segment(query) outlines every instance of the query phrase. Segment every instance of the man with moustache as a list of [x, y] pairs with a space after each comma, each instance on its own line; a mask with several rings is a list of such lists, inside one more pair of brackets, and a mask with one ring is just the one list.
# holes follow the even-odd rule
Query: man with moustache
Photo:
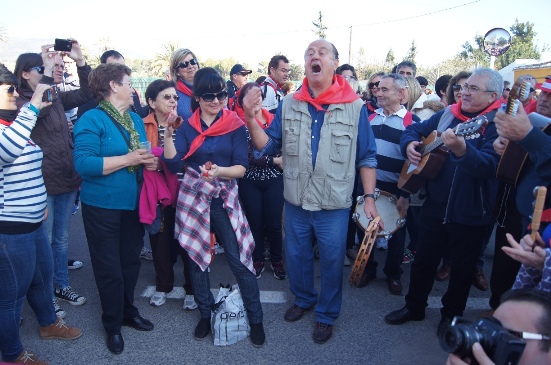
[[[285, 235], [286, 259], [291, 290], [295, 296], [294, 305], [286, 311], [284, 319], [289, 322], [297, 321], [310, 309], [315, 308], [316, 323], [313, 333], [314, 343], [325, 343], [332, 335], [334, 321], [339, 317], [342, 301], [343, 261], [350, 208], [353, 202], [352, 191], [356, 167], [360, 170], [361, 179], [365, 194], [365, 212], [368, 217], [378, 216], [374, 201], [376, 157], [376, 147], [372, 131], [368, 121], [367, 109], [343, 77], [334, 73], [338, 65], [333, 45], [322, 38], [310, 44], [304, 55], [306, 76], [300, 91], [283, 98], [270, 126], [264, 131], [255, 120], [254, 114], [262, 105], [261, 89], [253, 89], [245, 95], [243, 103], [247, 125], [256, 149], [255, 154], [274, 154], [282, 150], [284, 163]], [[321, 287], [318, 293], [314, 287], [314, 255], [312, 243], [317, 238], [320, 254]]]
[[[421, 154], [415, 148], [419, 146], [421, 137], [426, 137], [435, 130], [441, 132], [441, 140], [450, 152], [435, 179], [426, 182], [425, 186], [427, 197], [420, 211], [417, 253], [411, 269], [409, 291], [405, 298], [405, 306], [385, 316], [385, 321], [390, 324], [399, 325], [413, 320], [419, 321], [424, 319], [427, 302], [442, 253], [443, 242], [449, 242], [451, 265], [451, 271], [448, 289], [442, 298], [441, 319], [437, 333], [439, 334], [449, 327], [454, 316], [461, 316], [465, 308], [472, 281], [472, 277], [480, 251], [486, 237], [488, 224], [493, 220], [492, 209], [495, 200], [496, 184], [495, 174], [499, 158], [492, 145], [497, 136], [495, 124], [492, 122], [497, 109], [502, 105], [499, 99], [502, 93], [503, 79], [496, 71], [484, 67], [474, 71], [462, 88], [463, 96], [461, 101], [437, 113], [427, 120], [409, 126], [403, 133], [401, 139], [402, 155], [418, 166], [421, 160]], [[459, 124], [480, 115], [485, 115], [489, 122], [481, 132], [481, 137], [466, 141], [464, 137], [456, 135], [453, 129]]]

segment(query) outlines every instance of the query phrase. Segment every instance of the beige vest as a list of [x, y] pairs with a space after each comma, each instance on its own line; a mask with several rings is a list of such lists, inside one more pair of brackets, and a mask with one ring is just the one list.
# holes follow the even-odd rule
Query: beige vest
[[352, 203], [352, 195], [355, 173], [357, 136], [359, 116], [363, 103], [360, 99], [352, 103], [330, 105], [324, 117], [316, 160], [315, 170], [312, 165], [312, 155], [311, 142], [312, 134], [311, 127], [312, 119], [308, 110], [308, 103], [295, 100], [291, 94], [284, 98], [282, 106], [282, 151], [284, 166], [284, 197], [290, 203], [310, 211], [341, 209], [349, 208]]

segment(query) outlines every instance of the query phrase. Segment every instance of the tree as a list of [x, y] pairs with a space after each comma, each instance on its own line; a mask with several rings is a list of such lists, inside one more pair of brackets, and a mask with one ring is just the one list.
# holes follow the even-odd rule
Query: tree
[[326, 33], [324, 32], [328, 29], [327, 28], [323, 23], [322, 18], [323, 18], [322, 13], [323, 12], [319, 11], [317, 22], [312, 22], [312, 23], [316, 28], [316, 29], [312, 31], [320, 38], [326, 38]]
[[293, 64], [290, 64], [290, 69], [291, 71], [289, 75], [289, 80], [295, 80], [295, 81], [299, 80], [303, 80], [305, 72], [303, 66], [299, 64]]
[[156, 54], [154, 59], [151, 64], [153, 73], [151, 76], [163, 77], [166, 70], [170, 68], [170, 62], [172, 55], [176, 50], [180, 48], [178, 41], [170, 41], [167, 43], [162, 45], [162, 51]]
[[406, 55], [404, 59], [404, 61], [410, 61], [414, 63], [415, 63], [416, 53], [417, 55], [417, 49], [415, 45], [415, 40], [413, 40], [411, 46]]
[[392, 47], [388, 52], [385, 59], [385, 68], [389, 68], [390, 69], [396, 64], [395, 59], [394, 53]]
[[6, 44], [7, 42], [7, 35], [6, 28], [4, 26], [0, 26], [0, 43], [2, 43]]

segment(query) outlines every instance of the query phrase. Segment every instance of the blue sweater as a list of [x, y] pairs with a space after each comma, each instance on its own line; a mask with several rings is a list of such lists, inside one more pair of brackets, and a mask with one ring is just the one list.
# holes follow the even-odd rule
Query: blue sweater
[[[126, 168], [122, 168], [108, 175], [103, 175], [103, 163], [104, 157], [120, 156], [128, 153], [128, 146], [125, 140], [113, 122], [105, 112], [96, 108], [85, 113], [79, 120], [74, 129], [75, 141], [74, 161], [76, 170], [82, 178], [81, 193], [80, 197], [83, 203], [94, 206], [107, 209], [133, 210], [137, 209], [138, 195], [138, 177], [141, 173], [141, 168], [137, 173], [132, 173]], [[140, 136], [140, 141], [147, 141], [143, 120], [136, 113], [130, 113], [134, 123], [134, 127]], [[127, 137], [130, 135], [123, 129]]]
[[[489, 224], [492, 219], [493, 207], [495, 200], [497, 188], [496, 171], [499, 157], [493, 148], [493, 143], [498, 135], [493, 120], [495, 112], [486, 113], [489, 122], [482, 136], [475, 139], [470, 139], [466, 141], [467, 150], [464, 156], [458, 157], [451, 152], [446, 159], [442, 168], [435, 179], [427, 181], [425, 186], [428, 198], [446, 207], [446, 215], [443, 222], [453, 222], [466, 225], [479, 226]], [[439, 121], [444, 112], [448, 112], [449, 108], [437, 113], [425, 121], [408, 126], [402, 135], [400, 142], [402, 155], [406, 157], [406, 147], [413, 141], [419, 141], [422, 137], [426, 137], [433, 131], [437, 129]], [[461, 120], [454, 118], [449, 128], [454, 128]]]

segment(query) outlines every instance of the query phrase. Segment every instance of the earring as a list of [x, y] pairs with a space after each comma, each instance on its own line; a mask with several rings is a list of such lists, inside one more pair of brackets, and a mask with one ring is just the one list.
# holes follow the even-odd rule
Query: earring
[[116, 89], [113, 91], [116, 93], [119, 91]]

